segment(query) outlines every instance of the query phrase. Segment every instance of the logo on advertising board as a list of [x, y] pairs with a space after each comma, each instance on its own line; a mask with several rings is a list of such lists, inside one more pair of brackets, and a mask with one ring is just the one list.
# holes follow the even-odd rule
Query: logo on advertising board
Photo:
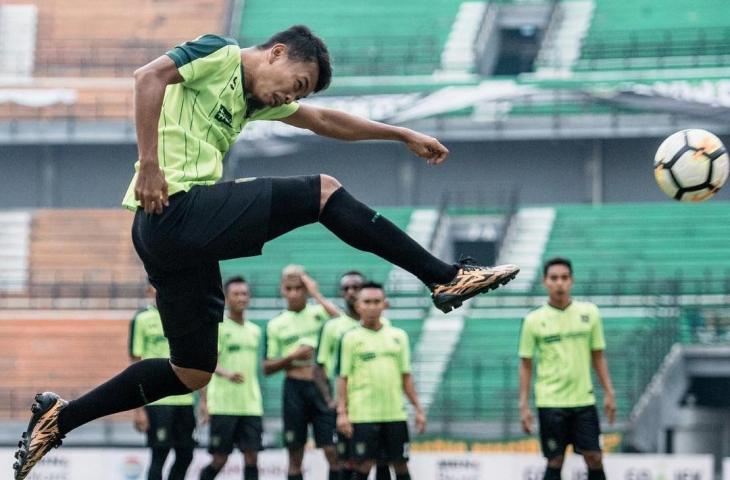
[[121, 465], [121, 471], [122, 477], [126, 480], [141, 480], [142, 476], [144, 470], [142, 462], [139, 457], [135, 456], [130, 456], [125, 458]]
[[465, 459], [443, 459], [438, 462], [437, 467], [437, 480], [479, 480], [480, 477], [479, 472], [480, 470], [479, 463], [473, 460]]

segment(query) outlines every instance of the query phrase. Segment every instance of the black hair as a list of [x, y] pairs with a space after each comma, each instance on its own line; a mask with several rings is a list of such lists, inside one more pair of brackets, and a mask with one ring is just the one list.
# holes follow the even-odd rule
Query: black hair
[[229, 286], [235, 283], [238, 283], [247, 284], [247, 282], [243, 276], [238, 275], [230, 278], [225, 282], [224, 287], [224, 292], [228, 293]]
[[567, 267], [569, 271], [571, 276], [573, 275], [573, 269], [571, 261], [569, 259], [562, 257], [555, 257], [546, 261], [543, 266], [543, 277], [546, 277], [548, 271], [551, 266], [558, 265], [563, 265]]
[[340, 280], [348, 276], [358, 276], [362, 278], [364, 282], [366, 279], [365, 275], [361, 272], [357, 270], [351, 270], [344, 273], [340, 276]]
[[317, 84], [315, 85], [314, 92], [318, 92], [327, 88], [331, 82], [332, 74], [332, 69], [328, 50], [322, 39], [317, 36], [307, 27], [303, 25], [295, 25], [285, 30], [278, 32], [265, 42], [256, 47], [260, 49], [265, 49], [270, 48], [278, 43], [284, 44], [288, 47], [287, 54], [290, 59], [306, 62], [317, 62], [319, 71]]
[[371, 289], [378, 289], [384, 291], [384, 286], [380, 283], [379, 283], [372, 281], [367, 281], [361, 286], [361, 290], [370, 288]]

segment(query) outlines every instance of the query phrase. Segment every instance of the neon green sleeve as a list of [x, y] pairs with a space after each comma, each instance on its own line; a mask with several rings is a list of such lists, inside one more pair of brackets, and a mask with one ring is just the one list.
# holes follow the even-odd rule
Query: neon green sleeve
[[410, 344], [408, 336], [405, 331], [401, 331], [400, 338], [401, 336], [401, 343], [402, 347], [399, 360], [399, 367], [401, 373], [411, 373], [411, 361]]
[[[323, 328], [317, 348], [317, 355], [316, 362], [321, 365], [326, 365], [334, 353], [333, 351], [336, 346], [336, 340], [333, 335], [334, 325], [331, 321], [328, 321]], [[327, 373], [331, 375], [331, 372]]]
[[352, 342], [348, 340], [348, 335], [346, 334], [340, 342], [339, 351], [339, 360], [337, 370], [337, 375], [342, 377], [347, 378], [351, 375], [352, 371], [352, 357], [351, 346]]
[[594, 306], [594, 309], [592, 313], [592, 324], [590, 340], [591, 350], [604, 350], [606, 346], [603, 328], [602, 324], [602, 320], [598, 308]]
[[239, 61], [237, 57], [240, 56], [240, 49], [237, 43], [233, 40], [215, 35], [206, 34], [193, 40], [179, 45], [167, 52], [167, 56], [173, 60], [180, 74], [184, 78], [183, 85], [190, 88], [198, 89], [209, 83], [209, 79], [218, 75], [227, 75], [231, 64]]
[[519, 358], [533, 358], [535, 346], [535, 338], [530, 326], [529, 316], [522, 320], [519, 347]]
[[275, 333], [271, 327], [271, 324], [267, 324], [266, 331], [265, 356], [266, 359], [273, 359], [277, 358], [281, 355], [278, 338]]
[[143, 357], [145, 353], [145, 346], [143, 329], [138, 320], [136, 315], [130, 323], [129, 354], [133, 357]]

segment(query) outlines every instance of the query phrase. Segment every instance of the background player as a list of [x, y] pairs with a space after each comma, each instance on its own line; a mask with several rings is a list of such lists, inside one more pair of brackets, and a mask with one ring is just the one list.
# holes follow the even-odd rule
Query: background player
[[362, 285], [356, 305], [362, 325], [347, 332], [342, 337], [337, 390], [338, 395], [337, 426], [339, 431], [354, 442], [353, 457], [356, 461], [356, 479], [366, 479], [381, 450], [385, 450], [385, 459], [393, 465], [398, 480], [410, 479], [407, 463], [409, 455], [409, 438], [406, 413], [403, 397], [404, 392], [414, 407], [417, 431], [423, 434], [426, 424], [426, 417], [419, 401], [411, 375], [410, 352], [408, 334], [401, 329], [382, 325], [381, 314], [388, 306], [382, 285], [370, 281]]
[[[301, 266], [291, 265], [283, 268], [281, 282], [281, 293], [287, 304], [286, 310], [268, 322], [266, 329], [266, 349], [263, 372], [268, 375], [284, 370], [286, 374], [283, 392], [283, 416], [284, 441], [289, 454], [288, 479], [293, 480], [302, 480], [302, 465], [309, 424], [312, 424], [316, 447], [322, 448], [330, 466], [329, 479], [334, 480], [339, 478], [339, 466], [337, 462], [335, 446], [335, 413], [327, 404], [320, 390], [314, 382], [314, 355], [322, 327], [328, 319], [341, 314], [336, 306], [321, 295], [316, 282], [306, 274]], [[310, 296], [317, 301], [318, 305], [307, 304]]]
[[[151, 460], [147, 480], [161, 480], [164, 464], [171, 448], [175, 450], [175, 460], [168, 475], [168, 480], [183, 480], [192, 460], [195, 443], [193, 433], [196, 426], [193, 407], [193, 393], [182, 395], [166, 397], [140, 408], [134, 410], [134, 425], [137, 430], [147, 434], [147, 444], [151, 451]], [[134, 362], [149, 358], [169, 358], [169, 346], [163, 332], [162, 324], [159, 312], [154, 302], [155, 288], [148, 284], [147, 293], [151, 300], [150, 306], [135, 315], [130, 324], [129, 345], [130, 359]]]
[[226, 301], [228, 313], [219, 330], [219, 356], [215, 373], [206, 389], [201, 390], [201, 413], [204, 419], [210, 419], [209, 451], [213, 457], [211, 463], [201, 471], [200, 480], [211, 480], [222, 470], [235, 444], [244, 454], [244, 480], [258, 480], [258, 452], [262, 449], [263, 415], [262, 397], [258, 379], [258, 358], [262, 334], [260, 327], [245, 319], [245, 311], [251, 299], [249, 286], [242, 276], [230, 278], [225, 284]]
[[[322, 391], [328, 404], [336, 409], [336, 403], [331, 386], [336, 383], [336, 374], [335, 370], [340, 341], [344, 333], [360, 325], [360, 316], [355, 307], [358, 295], [366, 277], [359, 271], [353, 270], [345, 273], [340, 277], [339, 287], [341, 296], [345, 303], [346, 311], [337, 317], [327, 321], [322, 331], [317, 349], [317, 356], [315, 368], [315, 380]], [[343, 436], [338, 436], [337, 455], [345, 479], [351, 479], [353, 474], [349, 461], [351, 440]], [[379, 462], [377, 468], [376, 480], [390, 480], [390, 469], [387, 463]], [[380, 321], [386, 325], [390, 325], [390, 321], [382, 316]]]
[[535, 403], [538, 408], [541, 446], [548, 463], [544, 480], [560, 480], [565, 448], [571, 443], [577, 452], [583, 455], [588, 468], [588, 480], [605, 480], [599, 441], [600, 428], [593, 390], [590, 368], [592, 363], [604, 391], [604, 408], [610, 424], [614, 423], [616, 410], [614, 392], [604, 352], [605, 344], [601, 318], [597, 307], [591, 303], [575, 301], [571, 297], [573, 274], [571, 261], [563, 258], [553, 258], [545, 263], [543, 270], [543, 282], [549, 295], [547, 304], [528, 314], [523, 322], [520, 339], [519, 399], [522, 427], [526, 433], [532, 433], [532, 416], [529, 405], [529, 391], [533, 367], [533, 355], [537, 357], [537, 376], [535, 384]]

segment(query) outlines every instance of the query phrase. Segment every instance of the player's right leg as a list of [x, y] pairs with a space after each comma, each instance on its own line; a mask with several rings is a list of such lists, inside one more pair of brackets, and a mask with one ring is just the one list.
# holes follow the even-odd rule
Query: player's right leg
[[258, 463], [258, 452], [263, 449], [263, 424], [262, 417], [258, 416], [244, 416], [239, 418], [239, 426], [238, 443], [239, 447], [243, 453], [244, 461], [244, 480], [258, 480], [259, 476]]
[[283, 392], [282, 412], [284, 433], [284, 442], [288, 452], [288, 480], [302, 480], [302, 465], [304, 454], [304, 448], [307, 441], [309, 415], [307, 409], [307, 390], [312, 381], [285, 378]]
[[543, 480], [560, 480], [562, 467], [564, 459], [564, 453], [571, 436], [569, 430], [571, 422], [567, 409], [555, 408], [538, 408], [538, 414], [540, 438], [542, 451], [544, 456], [547, 460], [547, 464]]

